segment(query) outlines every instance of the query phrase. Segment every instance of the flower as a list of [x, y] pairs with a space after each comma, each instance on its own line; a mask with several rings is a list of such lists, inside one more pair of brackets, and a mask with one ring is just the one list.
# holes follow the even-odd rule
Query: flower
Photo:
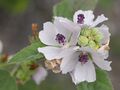
[[100, 68], [104, 70], [110, 71], [111, 70], [110, 63], [111, 65], [111, 61], [107, 61], [106, 59], [108, 58], [109, 46], [110, 37], [109, 28], [105, 25], [103, 24], [99, 27], [98, 25], [102, 23], [104, 21], [109, 20], [103, 14], [94, 19], [94, 16], [93, 11], [90, 10], [86, 11], [78, 10], [73, 16], [73, 22], [71, 21], [66, 18], [60, 17], [55, 17], [55, 19], [53, 23], [49, 22], [45, 23], [44, 26], [43, 30], [39, 32], [39, 37], [42, 42], [48, 46], [46, 46], [38, 49], [39, 52], [44, 54], [44, 55], [47, 60], [46, 67], [47, 65], [48, 69], [51, 69], [57, 73], [60, 72], [62, 72], [62, 74], [70, 73], [71, 76], [74, 83], [77, 84], [84, 81], [90, 82], [94, 82], [96, 80], [96, 76], [94, 63]]
[[79, 39], [78, 44], [81, 46], [90, 46], [92, 48], [97, 49], [101, 47], [101, 46], [105, 44], [110, 40], [110, 36], [109, 29], [106, 25], [103, 24], [102, 26], [98, 27], [98, 25], [104, 21], [108, 20], [108, 18], [106, 18], [103, 14], [99, 16], [94, 20], [94, 16], [93, 11], [90, 10], [86, 11], [79, 10], [76, 12], [75, 13], [73, 17], [73, 21], [81, 26], [81, 30]]
[[45, 81], [45, 77], [46, 78], [48, 73], [47, 72], [45, 68], [41, 67], [39, 67], [36, 72], [33, 76], [32, 79], [33, 77], [33, 79], [36, 83], [38, 86], [44, 79]]
[[[44, 55], [47, 60], [51, 60], [55, 59], [56, 56], [65, 48], [76, 45], [77, 43], [77, 39], [79, 36], [80, 28], [81, 30], [80, 26], [70, 21], [65, 18], [64, 19], [60, 17], [55, 17], [55, 19], [53, 23], [52, 22], [48, 22], [44, 23], [43, 28], [44, 29], [39, 32], [39, 37], [41, 41], [42, 42], [47, 46], [40, 48], [42, 47], [38, 48], [38, 50], [39, 52], [44, 54]], [[62, 27], [62, 23], [64, 23], [70, 28], [72, 28], [68, 30], [66, 27], [65, 29], [63, 25]]]
[[95, 27], [99, 24], [106, 20], [109, 20], [103, 14], [97, 17], [97, 18], [95, 21], [94, 18], [93, 11], [87, 10], [89, 11], [85, 11], [79, 10], [74, 14], [73, 19], [74, 22], [71, 21], [66, 18], [60, 17], [55, 17], [55, 19], [53, 23], [49, 22], [44, 23], [43, 27], [44, 26], [42, 31], [40, 31], [39, 36], [40, 40], [45, 44], [47, 45], [46, 47], [38, 48], [38, 51], [41, 53], [43, 53], [47, 60], [51, 60], [55, 59], [56, 56], [65, 48], [69, 48], [69, 47], [77, 45], [82, 46], [88, 46], [95, 49], [99, 49], [102, 45], [104, 45], [109, 41], [110, 37], [109, 28], [105, 25], [99, 26], [101, 27]]
[[88, 47], [80, 47], [76, 46], [76, 47], [69, 48], [64, 50], [64, 52], [62, 52], [60, 57], [62, 57], [63, 58], [60, 66], [62, 73], [65, 74], [69, 72], [71, 76], [74, 83], [77, 84], [84, 81], [90, 82], [94, 82], [96, 79], [95, 67], [93, 63], [94, 63], [100, 68], [104, 70], [110, 71], [111, 70], [110, 63], [111, 65], [111, 60], [110, 62], [105, 60], [106, 59], [102, 56], [103, 55], [93, 49]]

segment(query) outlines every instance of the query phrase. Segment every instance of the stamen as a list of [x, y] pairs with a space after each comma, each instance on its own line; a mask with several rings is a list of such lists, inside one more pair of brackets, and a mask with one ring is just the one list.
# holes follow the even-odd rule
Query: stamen
[[58, 41], [59, 44], [63, 44], [64, 46], [65, 42], [65, 36], [61, 34], [58, 33], [56, 36], [56, 39], [54, 40]]
[[84, 18], [85, 18], [83, 14], [79, 14], [77, 19], [78, 19], [77, 23], [82, 24], [84, 22]]
[[84, 63], [88, 62], [89, 57], [88, 54], [82, 54], [79, 56], [79, 60], [82, 64], [86, 64]]

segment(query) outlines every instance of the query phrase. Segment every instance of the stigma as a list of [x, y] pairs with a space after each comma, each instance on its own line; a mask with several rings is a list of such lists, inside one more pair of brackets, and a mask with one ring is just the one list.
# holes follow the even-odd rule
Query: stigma
[[55, 40], [60, 44], [63, 44], [64, 46], [65, 42], [65, 36], [61, 34], [58, 33], [56, 36]]
[[79, 14], [77, 18], [78, 19], [77, 23], [82, 24], [83, 24], [84, 20], [84, 18], [85, 18], [83, 14]]
[[80, 60], [81, 64], [86, 64], [84, 63], [88, 62], [89, 57], [88, 54], [84, 53], [86, 54], [83, 53], [79, 55], [79, 62]]

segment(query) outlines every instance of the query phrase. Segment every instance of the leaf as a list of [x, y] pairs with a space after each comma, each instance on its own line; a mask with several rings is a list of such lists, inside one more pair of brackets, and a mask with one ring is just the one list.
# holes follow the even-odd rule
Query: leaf
[[66, 17], [72, 20], [73, 14], [76, 12], [74, 11], [81, 10], [94, 10], [98, 0], [64, 0], [60, 3], [56, 4], [53, 8], [53, 15], [55, 16], [59, 16]]
[[85, 82], [81, 83], [77, 86], [77, 90], [113, 90], [113, 88], [110, 80], [109, 79], [108, 74], [104, 71], [100, 69], [97, 68], [96, 71], [97, 75], [97, 79], [96, 82], [90, 83]]
[[37, 49], [38, 47], [42, 47], [44, 45], [39, 42], [35, 42], [37, 43], [33, 43], [29, 46], [23, 49], [12, 57], [9, 62], [10, 63], [19, 63], [24, 62], [30, 60], [36, 60], [41, 58], [44, 56], [42, 54], [38, 53]]
[[18, 90], [17, 87], [15, 79], [12, 77], [10, 75], [7, 71], [0, 70], [0, 90]]
[[33, 80], [29, 80], [26, 84], [22, 85], [19, 85], [19, 90], [39, 90], [38, 87]]

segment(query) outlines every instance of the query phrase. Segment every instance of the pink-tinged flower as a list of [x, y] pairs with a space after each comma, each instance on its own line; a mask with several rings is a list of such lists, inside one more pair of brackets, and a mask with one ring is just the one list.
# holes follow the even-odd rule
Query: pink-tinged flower
[[[44, 23], [43, 28], [44, 29], [39, 32], [39, 37], [42, 43], [43, 42], [46, 46], [47, 47], [38, 48], [38, 50], [39, 52], [44, 54], [44, 55], [47, 60], [51, 60], [55, 59], [55, 58], [60, 52], [64, 50], [64, 48], [67, 48], [73, 46], [77, 44], [77, 41], [79, 36], [80, 28], [81, 30], [80, 26], [72, 22], [67, 19], [58, 17], [57, 19], [57, 16], [52, 24], [52, 22], [48, 22]], [[62, 23], [64, 23], [70, 28], [72, 29], [69, 30], [67, 29], [62, 26]]]
[[[98, 31], [102, 34], [103, 38], [101, 40], [100, 44], [102, 45], [107, 43], [110, 39], [110, 37], [109, 28], [105, 25], [104, 24], [99, 27], [98, 26], [98, 25], [107, 20], [109, 19], [105, 17], [104, 14], [103, 14], [99, 16], [95, 19], [95, 17], [93, 13], [94, 12], [90, 10], [86, 11], [79, 10], [77, 11], [76, 11], [73, 17], [74, 24], [75, 23], [76, 23], [80, 25], [82, 29], [83, 28], [84, 30], [84, 27], [88, 27], [88, 29], [91, 28], [91, 30], [95, 28], [95, 29], [100, 30]], [[98, 38], [97, 36], [96, 38]]]
[[44, 79], [45, 81], [45, 77], [46, 78], [48, 74], [46, 69], [42, 67], [39, 67], [36, 72], [33, 76], [32, 79], [33, 77], [33, 79], [36, 83], [38, 86]]
[[110, 63], [111, 65], [111, 60], [110, 62], [105, 60], [105, 58], [101, 55], [103, 54], [101, 54], [93, 49], [92, 49], [88, 47], [74, 47], [66, 49], [61, 53], [60, 57], [62, 57], [62, 61], [60, 67], [61, 70], [63, 74], [65, 74], [69, 72], [71, 76], [74, 83], [77, 84], [84, 81], [90, 82], [94, 82], [96, 79], [96, 75], [95, 68], [94, 64], [95, 64], [100, 68], [104, 70], [110, 71], [111, 70]]
[[[95, 65], [104, 70], [110, 71], [111, 70], [110, 63], [111, 65], [111, 61], [106, 61], [106, 60], [108, 57], [108, 49], [110, 38], [109, 28], [105, 25], [104, 24], [99, 27], [98, 25], [102, 23], [104, 21], [109, 20], [103, 14], [99, 16], [95, 19], [94, 16], [93, 11], [87, 10], [89, 11], [85, 11], [79, 10], [74, 14], [73, 18], [73, 22], [67, 19], [68, 18], [59, 17], [55, 17], [55, 19], [53, 23], [49, 22], [45, 23], [42, 31], [40, 31], [39, 36], [40, 39], [46, 46], [38, 49], [39, 52], [44, 54], [45, 58], [48, 60], [54, 61], [55, 59], [55, 68], [56, 66], [58, 70], [60, 73], [61, 70], [62, 74], [70, 73], [71, 76], [74, 83], [77, 84], [84, 81], [90, 82], [94, 82], [96, 79]], [[60, 60], [60, 63], [56, 63], [56, 60]]]

